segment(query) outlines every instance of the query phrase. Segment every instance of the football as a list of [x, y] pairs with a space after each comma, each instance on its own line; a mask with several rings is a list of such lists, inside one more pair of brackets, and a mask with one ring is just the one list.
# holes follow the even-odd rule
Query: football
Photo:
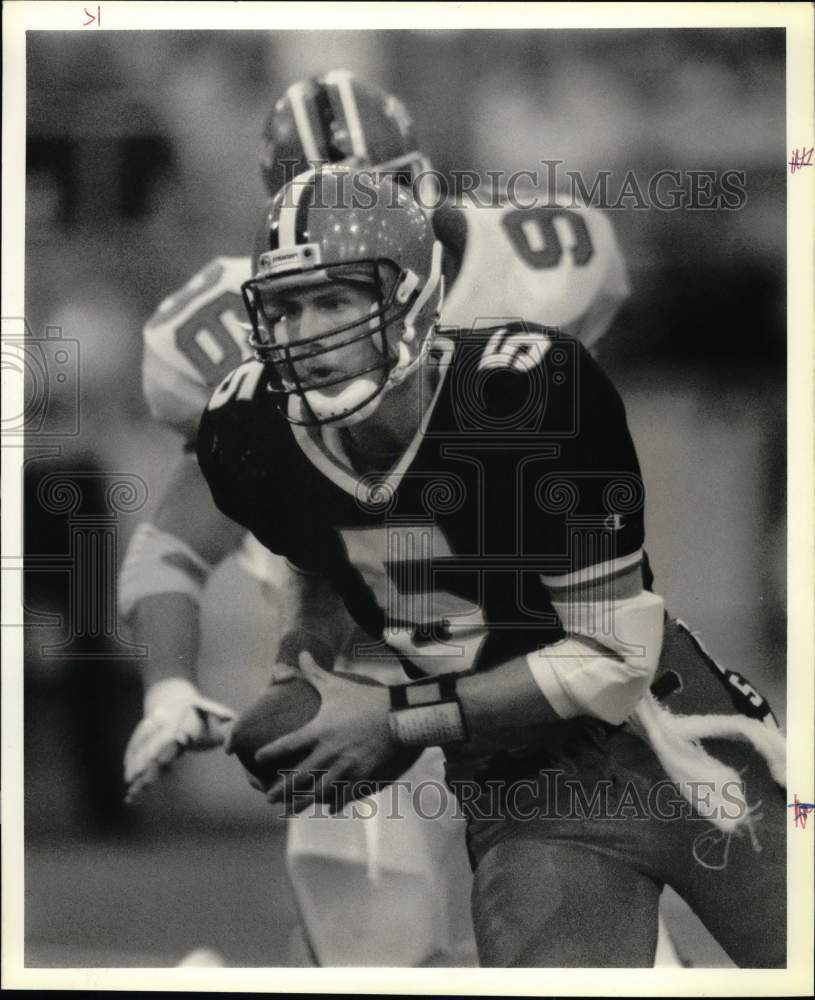
[[[295, 677], [274, 683], [236, 721], [232, 732], [231, 743], [232, 750], [245, 768], [266, 786], [275, 781], [278, 775], [278, 766], [270, 763], [262, 764], [255, 761], [255, 752], [270, 742], [302, 727], [316, 715], [321, 703], [320, 695], [314, 687], [303, 678]], [[286, 758], [279, 762], [279, 769], [283, 770], [296, 768], [299, 762], [297, 757]]]
[[[231, 748], [244, 767], [267, 787], [277, 780], [280, 771], [296, 769], [303, 758], [299, 755], [287, 756], [276, 762], [259, 763], [255, 758], [256, 752], [270, 742], [302, 727], [316, 715], [322, 701], [317, 690], [303, 678], [293, 677], [285, 680], [274, 682], [235, 722], [231, 738]], [[383, 787], [403, 774], [415, 761], [421, 752], [421, 748], [402, 748], [390, 758], [378, 774], [370, 775], [370, 779]], [[378, 684], [371, 678], [337, 671], [337, 675], [361, 684]]]

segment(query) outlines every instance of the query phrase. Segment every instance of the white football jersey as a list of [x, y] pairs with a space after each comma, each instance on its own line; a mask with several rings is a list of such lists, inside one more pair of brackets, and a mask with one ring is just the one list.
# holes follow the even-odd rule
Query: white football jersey
[[520, 319], [557, 328], [580, 340], [591, 349], [608, 329], [621, 303], [631, 294], [625, 264], [609, 217], [595, 209], [547, 203], [531, 208], [486, 204], [482, 194], [480, 205], [475, 196], [459, 204], [447, 203], [435, 211], [433, 222], [438, 238], [461, 259], [460, 269], [446, 298], [442, 318], [444, 324], [467, 328], [501, 325]]
[[[227, 374], [251, 353], [248, 340], [250, 330], [240, 291], [242, 283], [251, 277], [251, 257], [222, 257], [211, 261], [181, 289], [164, 300], [143, 329], [144, 347], [142, 370], [143, 391], [152, 416], [179, 431], [188, 439], [194, 439], [200, 417], [214, 389]], [[285, 577], [285, 563], [247, 533], [238, 552], [238, 560], [243, 570], [266, 585], [278, 586]]]
[[232, 369], [251, 354], [248, 339], [251, 330], [241, 296], [241, 284], [251, 277], [251, 257], [220, 257], [210, 262], [178, 291], [164, 300], [144, 327], [144, 348], [142, 370], [143, 391], [152, 417], [178, 430], [189, 438], [195, 437], [200, 417], [214, 389]]

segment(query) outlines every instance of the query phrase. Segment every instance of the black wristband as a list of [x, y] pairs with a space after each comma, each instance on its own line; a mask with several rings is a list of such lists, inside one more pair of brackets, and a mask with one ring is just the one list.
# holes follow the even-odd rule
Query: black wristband
[[422, 704], [445, 701], [457, 700], [456, 685], [457, 678], [455, 674], [445, 674], [424, 679], [407, 684], [390, 686], [390, 696], [391, 710], [399, 710]]
[[466, 723], [456, 689], [457, 674], [446, 674], [425, 679], [410, 684], [394, 685], [389, 688], [391, 707], [389, 722], [391, 734], [397, 744], [405, 746], [429, 746], [465, 742], [469, 739]]
[[277, 662], [281, 663], [299, 670], [299, 655], [303, 652], [308, 652], [323, 670], [329, 671], [333, 669], [336, 657], [334, 652], [328, 644], [318, 637], [303, 629], [293, 629], [285, 634], [281, 639], [277, 654]]

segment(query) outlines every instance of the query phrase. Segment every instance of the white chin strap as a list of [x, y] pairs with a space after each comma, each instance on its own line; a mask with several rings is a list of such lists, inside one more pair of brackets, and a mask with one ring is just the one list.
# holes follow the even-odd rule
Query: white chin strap
[[[371, 415], [378, 404], [381, 394], [377, 389], [378, 383], [369, 377], [360, 377], [349, 384], [346, 388], [334, 395], [314, 389], [304, 392], [306, 406], [299, 396], [290, 396], [289, 405], [290, 416], [299, 422], [310, 422], [312, 415], [323, 421], [331, 421], [334, 426], [343, 427], [351, 426]], [[367, 404], [360, 406], [362, 401], [371, 397]]]
[[[362, 376], [354, 379], [342, 390], [333, 395], [317, 389], [308, 390], [304, 394], [307, 406], [303, 406], [302, 398], [294, 397], [290, 400], [290, 414], [292, 404], [296, 404], [295, 420], [308, 420], [315, 416], [321, 421], [329, 421], [336, 427], [346, 427], [354, 425], [370, 416], [377, 407], [381, 394], [378, 383], [368, 376]], [[369, 311], [372, 316], [378, 309], [378, 303], [372, 303]], [[372, 330], [375, 326], [375, 319], [370, 319], [369, 324]], [[367, 404], [359, 406], [366, 399], [370, 400]]]

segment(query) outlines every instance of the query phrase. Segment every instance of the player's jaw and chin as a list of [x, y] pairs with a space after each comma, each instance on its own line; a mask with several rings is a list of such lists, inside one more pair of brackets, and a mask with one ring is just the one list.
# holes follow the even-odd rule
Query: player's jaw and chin
[[[283, 389], [290, 394], [287, 404], [287, 416], [295, 423], [326, 423], [338, 428], [353, 427], [373, 416], [382, 401], [391, 366], [384, 354], [394, 336], [398, 338], [397, 324], [393, 322], [379, 326], [374, 318], [380, 304], [372, 289], [351, 281], [335, 280], [328, 286], [345, 304], [337, 309], [321, 308], [322, 297], [328, 293], [325, 285], [290, 285], [285, 294], [296, 304], [297, 316], [275, 323], [275, 340], [291, 347], [291, 356], [282, 366], [280, 381]], [[307, 345], [297, 361], [298, 345]]]

